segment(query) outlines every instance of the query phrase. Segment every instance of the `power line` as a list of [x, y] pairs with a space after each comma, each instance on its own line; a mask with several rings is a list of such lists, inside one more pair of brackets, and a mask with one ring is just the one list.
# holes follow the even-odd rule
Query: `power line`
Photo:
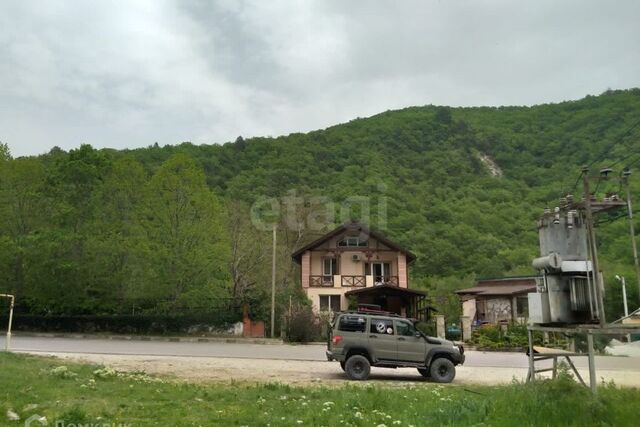
[[[622, 135], [617, 138], [603, 150], [601, 154], [595, 159], [585, 167], [589, 168], [597, 162], [603, 159], [615, 145], [616, 145], [631, 132], [640, 125], [640, 120], [638, 120], [627, 129]], [[570, 192], [573, 193], [577, 187], [578, 183], [579, 183], [582, 176], [585, 172], [583, 168], [579, 174]], [[612, 164], [612, 166], [618, 163], [627, 159], [631, 155], [623, 157], [625, 158], [619, 160]], [[563, 194], [565, 189], [563, 185], [562, 192]]]
[[636, 153], [639, 157], [632, 162], [626, 164], [625, 167], [625, 168], [629, 168], [634, 165], [640, 161], [640, 153]]
[[638, 120], [630, 127], [619, 137], [615, 140], [602, 151], [601, 155], [588, 164], [588, 167], [590, 167], [597, 162], [603, 159], [612, 148], [616, 145], [639, 125], [640, 125], [640, 120]]
[[637, 152], [632, 152], [629, 154], [625, 156], [620, 159], [609, 165], [611, 167], [616, 165], [636, 155], [640, 154], [640, 151], [635, 151]]

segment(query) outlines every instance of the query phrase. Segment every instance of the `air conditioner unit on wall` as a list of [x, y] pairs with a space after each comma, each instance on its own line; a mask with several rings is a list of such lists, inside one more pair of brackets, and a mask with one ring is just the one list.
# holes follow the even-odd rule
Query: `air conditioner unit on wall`
[[361, 261], [361, 255], [359, 254], [353, 254], [352, 256], [352, 260], [355, 262], [357, 262]]

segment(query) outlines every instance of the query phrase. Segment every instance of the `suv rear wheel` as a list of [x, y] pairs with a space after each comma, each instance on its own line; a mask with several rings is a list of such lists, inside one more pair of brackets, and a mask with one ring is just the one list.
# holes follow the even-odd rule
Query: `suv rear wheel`
[[370, 371], [370, 364], [367, 358], [361, 355], [353, 355], [346, 360], [345, 367], [345, 371], [348, 377], [353, 380], [365, 380], [369, 377]]
[[440, 383], [450, 383], [455, 377], [456, 372], [455, 369], [455, 365], [449, 359], [442, 357], [432, 360], [429, 370], [430, 376], [433, 381]]

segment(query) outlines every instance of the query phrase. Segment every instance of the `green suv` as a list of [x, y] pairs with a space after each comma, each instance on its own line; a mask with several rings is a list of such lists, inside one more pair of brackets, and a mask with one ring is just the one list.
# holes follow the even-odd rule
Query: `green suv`
[[336, 315], [332, 324], [326, 355], [329, 361], [338, 361], [349, 378], [353, 380], [367, 380], [371, 366], [392, 368], [405, 367], [414, 367], [423, 376], [436, 382], [445, 383], [451, 382], [455, 376], [455, 366], [463, 363], [465, 359], [463, 347], [446, 340], [427, 336], [417, 330], [411, 320], [392, 314], [381, 312], [343, 312]]

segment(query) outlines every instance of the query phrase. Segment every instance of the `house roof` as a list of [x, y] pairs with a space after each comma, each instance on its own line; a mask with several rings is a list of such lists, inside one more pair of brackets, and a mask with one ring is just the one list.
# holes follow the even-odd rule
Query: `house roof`
[[304, 252], [317, 247], [328, 240], [344, 232], [351, 231], [356, 231], [374, 238], [390, 248], [404, 254], [407, 259], [407, 263], [411, 263], [415, 260], [416, 256], [411, 252], [400, 245], [390, 240], [380, 233], [374, 230], [369, 229], [363, 224], [356, 222], [349, 222], [340, 226], [312, 242], [304, 246], [293, 253], [292, 257], [297, 263], [301, 263], [301, 258]]
[[421, 297], [427, 296], [425, 292], [413, 289], [403, 288], [393, 285], [388, 285], [384, 284], [386, 285], [381, 285], [370, 287], [355, 289], [349, 291], [345, 293], [345, 296], [357, 295], [374, 294], [382, 294], [398, 296], [407, 296], [412, 297], [423, 296]]
[[460, 295], [497, 296], [503, 295], [510, 296], [525, 293], [534, 292], [536, 289], [536, 279], [535, 275], [530, 277], [511, 277], [495, 279], [489, 279], [479, 280], [474, 287], [454, 291]]

